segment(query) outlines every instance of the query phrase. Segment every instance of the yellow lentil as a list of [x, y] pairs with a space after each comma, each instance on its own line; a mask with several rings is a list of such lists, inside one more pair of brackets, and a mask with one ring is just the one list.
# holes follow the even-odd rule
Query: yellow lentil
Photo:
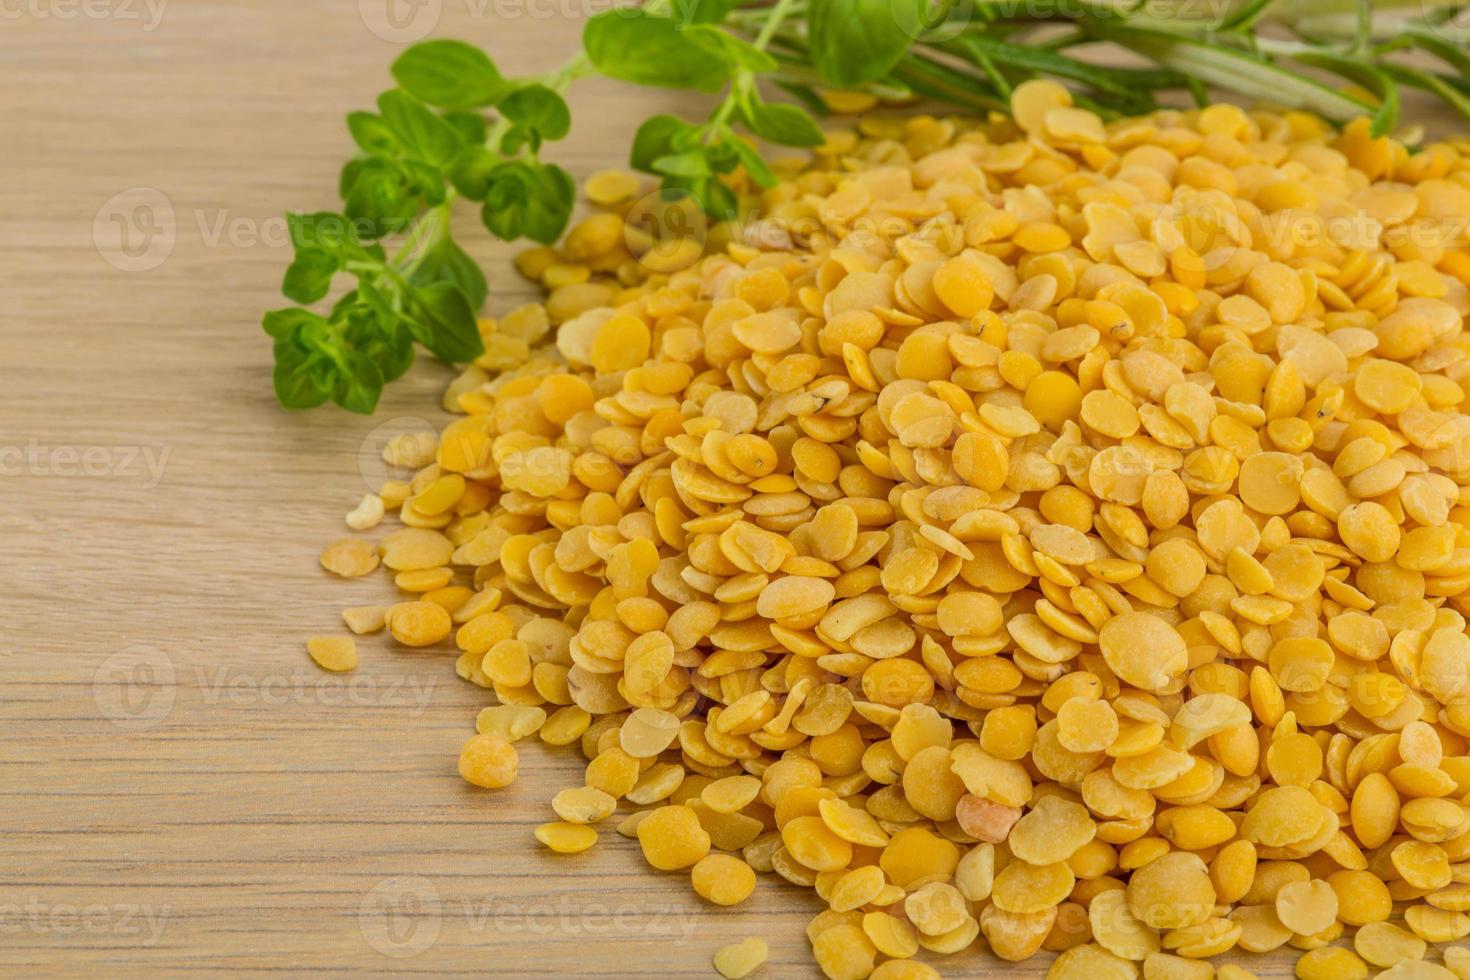
[[1389, 922], [1373, 922], [1358, 928], [1354, 938], [1354, 948], [1365, 961], [1378, 967], [1390, 967], [1406, 960], [1420, 960], [1425, 954], [1428, 946], [1423, 939]]
[[658, 808], [637, 826], [637, 835], [645, 858], [649, 864], [660, 870], [677, 870], [695, 865], [709, 852], [710, 836], [703, 828], [695, 811], [688, 806], [671, 805]]
[[307, 641], [307, 651], [312, 660], [325, 670], [333, 672], [346, 672], [355, 669], [358, 661], [355, 641], [350, 637], [334, 636], [330, 637], [313, 637]]
[[459, 773], [466, 781], [484, 788], [502, 788], [511, 784], [517, 778], [518, 758], [515, 748], [505, 738], [492, 734], [477, 734], [468, 740], [462, 748], [459, 760]]
[[728, 906], [737, 904], [748, 898], [755, 888], [756, 878], [754, 870], [745, 862], [732, 856], [720, 854], [709, 854], [697, 862], [690, 871], [694, 889], [700, 896], [716, 904]]
[[343, 577], [359, 577], [369, 574], [379, 566], [379, 557], [372, 544], [361, 539], [345, 538], [330, 543], [320, 554], [320, 563], [326, 570]]
[[413, 647], [430, 646], [447, 638], [452, 628], [452, 621], [449, 613], [440, 605], [425, 601], [413, 601], [395, 604], [387, 610], [386, 621], [390, 632], [399, 643]]
[[555, 853], [578, 853], [588, 850], [596, 843], [598, 835], [595, 829], [584, 824], [561, 821], [556, 821], [540, 825], [535, 829], [534, 834], [537, 840]]
[[760, 938], [754, 937], [723, 947], [714, 955], [713, 964], [720, 975], [728, 980], [739, 980], [751, 974], [764, 963], [768, 955], [768, 947], [766, 941]]
[[1369, 968], [1354, 952], [1343, 947], [1324, 946], [1307, 952], [1296, 962], [1295, 975], [1301, 980], [1366, 980]]
[[[1360, 120], [1335, 133], [1305, 116], [1213, 107], [1105, 123], [1052, 81], [1026, 81], [1014, 89], [1013, 121], [864, 118], [767, 191], [737, 186], [777, 229], [800, 223], [809, 233], [751, 242], [720, 234], [655, 252], [639, 237], [636, 176], [604, 171], [585, 187], [598, 212], [516, 264], [551, 295], [482, 325], [488, 353], [451, 385], [444, 406], [463, 415], [441, 434], [394, 438], [383, 451], [396, 477], [358, 503], [347, 524], [368, 531], [394, 511], [402, 525], [376, 543], [344, 538], [321, 552], [323, 568], [348, 578], [385, 566], [414, 601], [344, 611], [349, 629], [426, 647], [455, 634], [458, 674], [495, 694], [461, 755], [460, 772], [476, 786], [508, 785], [521, 737], [582, 749], [586, 784], [561, 791], [537, 837], [556, 852], [589, 848], [622, 799], [639, 808], [617, 824], [658, 870], [689, 870], [696, 893], [722, 905], [744, 900], [763, 871], [816, 890], [830, 905], [809, 928], [815, 960], [828, 977], [932, 977], [917, 953], [956, 954], [979, 938], [1006, 961], [1056, 951], [1055, 975], [1204, 978], [1219, 952], [1299, 947], [1298, 977], [1435, 975], [1426, 947], [1466, 935], [1470, 760], [1470, 534], [1465, 317], [1470, 264], [1463, 242], [1412, 243], [1399, 234], [1413, 218], [1470, 209], [1464, 148], [1444, 143], [1414, 157]], [[743, 977], [766, 959], [761, 939], [716, 953], [720, 972]], [[308, 644], [322, 666], [347, 663], [345, 637]], [[826, 92], [828, 102], [864, 110], [870, 94]], [[1388, 924], [1398, 899], [1409, 929]], [[1455, 948], [1446, 966], [1470, 974]]]
[[372, 633], [382, 630], [386, 625], [386, 607], [380, 606], [362, 606], [345, 608], [342, 612], [343, 621], [353, 633], [360, 635]]

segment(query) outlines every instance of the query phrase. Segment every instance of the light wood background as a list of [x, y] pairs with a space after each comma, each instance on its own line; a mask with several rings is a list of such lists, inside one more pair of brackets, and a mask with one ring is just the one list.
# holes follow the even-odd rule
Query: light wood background
[[[814, 974], [802, 926], [817, 907], [813, 896], [769, 878], [740, 910], [713, 910], [694, 899], [683, 876], [654, 876], [628, 842], [605, 830], [602, 845], [580, 857], [551, 857], [530, 838], [556, 789], [580, 782], [580, 757], [523, 746], [521, 781], [499, 794], [472, 790], [454, 774], [455, 756], [487, 694], [456, 679], [448, 650], [406, 653], [369, 638], [356, 674], [335, 678], [318, 672], [303, 653], [307, 634], [339, 631], [338, 609], [388, 596], [387, 582], [345, 583], [321, 572], [315, 555], [365, 489], [378, 483], [375, 459], [383, 434], [444, 419], [435, 408], [449, 370], [426, 360], [390, 389], [371, 420], [330, 409], [290, 415], [274, 405], [261, 312], [275, 305], [287, 256], [281, 212], [336, 206], [335, 172], [350, 152], [343, 114], [371, 104], [405, 38], [425, 32], [485, 43], [509, 75], [551, 70], [577, 49], [581, 18], [606, 0], [404, 0], [399, 32], [383, 16], [389, 0], [88, 0], [21, 0], [0, 6], [0, 652], [0, 975], [129, 976], [239, 971], [259, 974], [436, 973], [502, 976], [704, 976], [716, 948], [753, 934], [770, 939], [769, 978]], [[578, 176], [624, 161], [632, 127], [651, 112], [701, 107], [656, 91], [585, 80], [573, 88], [574, 135], [551, 153]], [[509, 250], [470, 232], [470, 249], [490, 267], [495, 311], [531, 295], [508, 268]], [[995, 962], [976, 954], [945, 961], [948, 975], [1000, 973]], [[1038, 977], [1044, 960], [1004, 972]]]

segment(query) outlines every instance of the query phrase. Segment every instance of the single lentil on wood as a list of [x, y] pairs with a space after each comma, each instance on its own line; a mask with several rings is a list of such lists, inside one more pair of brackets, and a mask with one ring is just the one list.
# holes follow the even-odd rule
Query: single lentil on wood
[[[978, 944], [1007, 961], [1060, 952], [1049, 977], [1208, 978], [1220, 953], [1301, 948], [1298, 977], [1470, 975], [1470, 953], [1450, 946], [1440, 968], [1425, 953], [1470, 934], [1470, 353], [1469, 144], [1435, 143], [1414, 154], [1357, 120], [1338, 133], [1312, 117], [1214, 106], [1104, 124], [1051, 82], [1025, 82], [1014, 93], [1014, 120], [872, 119], [830, 134], [809, 160], [776, 160], [777, 186], [747, 192], [752, 217], [692, 235], [651, 234], [636, 177], [600, 172], [585, 191], [604, 211], [516, 261], [550, 296], [481, 325], [487, 353], [450, 385], [443, 405], [464, 415], [437, 436], [398, 437], [383, 458], [416, 472], [362, 499], [347, 522], [364, 531], [393, 511], [402, 525], [376, 546], [351, 537], [327, 546], [320, 563], [345, 578], [390, 568], [406, 601], [344, 611], [349, 628], [422, 648], [455, 636], [460, 677], [495, 693], [459, 758], [465, 780], [492, 789], [515, 779], [518, 738], [581, 748], [586, 782], [559, 793], [536, 837], [554, 852], [586, 851], [613, 813], [655, 869], [685, 874], [709, 902], [739, 904], [766, 873], [812, 889], [829, 906], [807, 929], [816, 962], [828, 978], [936, 977], [915, 954], [953, 955]], [[744, 977], [766, 959], [765, 941], [752, 938], [714, 954], [720, 974]], [[328, 670], [352, 669], [351, 640], [324, 637], [310, 651]]]

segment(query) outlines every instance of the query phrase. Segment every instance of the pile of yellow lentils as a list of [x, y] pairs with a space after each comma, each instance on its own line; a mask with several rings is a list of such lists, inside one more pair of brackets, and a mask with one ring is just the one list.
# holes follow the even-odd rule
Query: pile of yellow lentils
[[[739, 905], [769, 872], [814, 891], [826, 906], [807, 929], [816, 963], [832, 980], [911, 980], [939, 975], [925, 960], [980, 949], [1014, 962], [1050, 950], [1052, 977], [1245, 980], [1247, 953], [1295, 947], [1302, 980], [1469, 977], [1470, 894], [1470, 335], [1470, 144], [1431, 144], [1412, 154], [1359, 121], [1336, 132], [1312, 117], [1215, 106], [1105, 124], [1049, 81], [1018, 87], [1011, 119], [866, 118], [803, 159], [777, 161], [777, 187], [743, 186], [750, 217], [686, 236], [666, 234], [632, 174], [599, 173], [585, 190], [604, 210], [516, 263], [550, 295], [482, 326], [488, 352], [449, 387], [445, 407], [465, 414], [435, 438], [398, 437], [383, 455], [417, 474], [385, 485], [348, 516], [363, 531], [394, 511], [403, 525], [374, 544], [356, 536], [328, 546], [321, 564], [348, 577], [385, 565], [411, 601], [344, 612], [353, 633], [386, 630], [410, 648], [455, 642], [459, 676], [494, 692], [458, 762], [466, 781], [493, 789], [516, 778], [518, 739], [579, 746], [588, 760], [582, 783], [557, 792], [537, 839], [556, 853], [588, 850], [605, 820], [712, 904]], [[767, 955], [755, 937], [714, 956], [724, 977], [747, 976]], [[350, 637], [318, 637], [309, 651], [328, 670], [356, 664]]]

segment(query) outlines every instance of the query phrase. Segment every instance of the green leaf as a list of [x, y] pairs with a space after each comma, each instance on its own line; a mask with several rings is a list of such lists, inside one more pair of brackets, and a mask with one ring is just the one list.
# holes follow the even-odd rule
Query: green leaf
[[288, 211], [286, 218], [292, 243], [295, 248], [321, 248], [337, 254], [350, 245], [356, 245], [358, 241], [353, 225], [344, 215], [332, 212], [301, 213]]
[[741, 109], [745, 123], [752, 133], [773, 143], [789, 146], [818, 146], [827, 139], [814, 118], [800, 107], [790, 103], [766, 103], [752, 97]]
[[488, 128], [485, 118], [478, 113], [463, 111], [451, 111], [443, 114], [442, 118], [455, 129], [465, 143], [472, 147], [482, 146], [485, 142], [488, 134]]
[[307, 247], [298, 249], [294, 260], [284, 274], [282, 292], [293, 301], [303, 304], [315, 303], [325, 297], [330, 289], [332, 278], [340, 267], [339, 259], [335, 254], [323, 248]]
[[733, 191], [723, 182], [715, 177], [697, 183], [692, 190], [705, 212], [717, 220], [732, 220], [738, 216], [738, 201]]
[[726, 142], [748, 174], [759, 186], [766, 188], [774, 186], [777, 182], [774, 174], [757, 151], [739, 138], [731, 137]]
[[453, 363], [467, 363], [484, 353], [474, 312], [465, 296], [454, 286], [448, 283], [435, 283], [416, 290], [410, 297], [410, 303], [406, 313], [409, 328], [415, 338], [443, 361]]
[[490, 189], [481, 213], [484, 223], [497, 236], [508, 241], [524, 236], [544, 244], [551, 244], [559, 237], [570, 216], [575, 196], [575, 186], [570, 176], [559, 167], [522, 161], [509, 161], [498, 166], [490, 173]]
[[488, 285], [482, 270], [466, 252], [446, 233], [435, 241], [417, 257], [410, 280], [414, 285], [426, 285], [438, 282], [447, 282], [459, 288], [474, 310], [479, 310], [488, 295]]
[[402, 145], [408, 155], [431, 165], [443, 167], [451, 163], [463, 148], [463, 143], [456, 129], [412, 96], [400, 90], [389, 90], [379, 97], [378, 104], [387, 125]]
[[697, 149], [662, 156], [652, 161], [652, 168], [654, 172], [671, 176], [689, 178], [709, 177], [713, 172], [708, 158], [704, 152]]
[[413, 337], [397, 312], [377, 289], [364, 280], [355, 292], [354, 303], [342, 311], [338, 318], [345, 323], [344, 336], [352, 346], [370, 356], [378, 366], [385, 382], [395, 380], [407, 370], [414, 358]]
[[835, 85], [848, 86], [881, 78], [889, 72], [914, 42], [927, 5], [927, 0], [811, 0], [808, 16], [809, 51], [812, 62], [823, 78]]
[[[673, 202], [684, 196], [692, 197], [704, 212], [717, 220], [729, 220], [738, 217], [738, 200], [732, 190], [718, 178], [689, 178], [667, 177], [663, 180], [659, 193], [664, 201]], [[685, 233], [682, 228], [671, 224], [665, 234], [673, 233], [680, 234]]]
[[661, 114], [649, 118], [640, 126], [635, 135], [630, 155], [630, 165], [640, 171], [652, 173], [654, 160], [673, 152], [676, 137], [696, 128], [671, 115]]
[[731, 138], [727, 130], [719, 141], [710, 145], [696, 147], [695, 152], [703, 153], [711, 171], [716, 174], [725, 174], [732, 173], [742, 162], [738, 152], [735, 147], [736, 140]]
[[450, 181], [462, 196], [470, 200], [483, 201], [490, 189], [490, 175], [499, 163], [499, 158], [483, 146], [476, 146], [463, 154], [450, 174]]
[[448, 40], [434, 40], [415, 44], [403, 52], [392, 66], [393, 77], [406, 90], [424, 102], [447, 109], [465, 109], [494, 105], [509, 92], [511, 87], [500, 74], [492, 60], [481, 49], [463, 42]]
[[1458, 44], [1426, 28], [1418, 26], [1410, 26], [1403, 30], [1403, 36], [1408, 42], [1435, 56], [1462, 75], [1470, 75], [1470, 55], [1462, 44]]
[[350, 351], [345, 357], [346, 371], [340, 375], [332, 393], [333, 400], [346, 410], [360, 414], [372, 414], [380, 397], [384, 380], [376, 362], [368, 355], [359, 351]]
[[309, 325], [319, 325], [324, 328], [327, 322], [316, 313], [297, 307], [291, 307], [267, 312], [263, 317], [262, 326], [265, 332], [277, 341], [289, 341], [294, 339], [299, 329]]
[[1248, 0], [1243, 5], [1232, 11], [1227, 12], [1212, 28], [1216, 33], [1250, 30], [1275, 0]]
[[1375, 138], [1389, 134], [1397, 127], [1400, 108], [1398, 87], [1394, 80], [1372, 64], [1350, 57], [1327, 51], [1309, 51], [1294, 54], [1292, 58], [1304, 64], [1334, 72], [1351, 81], [1376, 91], [1380, 99], [1380, 103], [1372, 118], [1370, 135]]
[[386, 161], [372, 160], [356, 171], [351, 184], [344, 195], [344, 212], [354, 223], [363, 237], [373, 239], [400, 230], [408, 224], [419, 211], [419, 202], [416, 194], [404, 174]]
[[682, 33], [687, 40], [708, 52], [711, 56], [721, 59], [732, 74], [740, 68], [756, 73], [768, 73], [776, 70], [780, 65], [773, 57], [749, 43], [722, 29], [705, 24], [697, 24], [684, 29]]
[[986, 58], [997, 64], [1030, 72], [1038, 72], [1081, 82], [1102, 91], [1124, 96], [1137, 95], [1137, 83], [1129, 80], [1124, 73], [1084, 62], [1046, 49], [994, 40], [979, 35], [969, 34], [956, 39], [949, 47], [958, 48], [974, 59]]
[[979, 112], [1009, 112], [1008, 102], [989, 90], [985, 79], [952, 68], [945, 64], [910, 53], [903, 58], [893, 71], [892, 77], [884, 82], [898, 82], [914, 94], [963, 106]]
[[594, 67], [609, 77], [644, 85], [716, 92], [728, 78], [725, 63], [712, 57], [699, 46], [688, 42], [673, 20], [651, 15], [640, 9], [607, 10], [588, 20], [583, 35], [584, 48]]
[[1333, 121], [1342, 122], [1371, 111], [1371, 106], [1335, 91], [1309, 78], [1281, 68], [1252, 55], [1185, 38], [1125, 28], [1107, 27], [1100, 34], [1157, 62], [1208, 84], [1219, 86], [1259, 101], [1313, 111]]
[[1419, 69], [1397, 64], [1388, 64], [1383, 67], [1397, 82], [1434, 94], [1443, 100], [1463, 118], [1470, 119], [1470, 98], [1437, 74]]
[[534, 83], [518, 89], [503, 100], [498, 107], [499, 111], [519, 128], [534, 134], [533, 145], [539, 145], [540, 140], [558, 140], [564, 138], [570, 130], [571, 116], [567, 104], [560, 94], [543, 85]]
[[407, 327], [396, 322], [391, 331], [368, 349], [376, 359], [385, 382], [390, 382], [402, 376], [414, 362], [415, 350], [412, 336]]
[[340, 171], [338, 184], [339, 196], [346, 198], [360, 175], [367, 170], [382, 165], [382, 161], [376, 158], [359, 156], [347, 161]]
[[735, 0], [673, 0], [671, 6], [673, 18], [681, 28], [696, 24], [710, 24], [722, 22], [736, 5]]
[[444, 171], [433, 165], [419, 160], [405, 159], [398, 162], [402, 172], [408, 182], [411, 194], [422, 198], [427, 205], [432, 206], [443, 202], [446, 191]]
[[794, 98], [814, 116], [828, 116], [829, 111], [815, 89], [809, 85], [787, 80], [774, 80], [774, 85]]
[[295, 410], [312, 408], [322, 404], [328, 399], [328, 392], [317, 384], [313, 372], [314, 356], [294, 344], [278, 343], [275, 350], [275, 364], [272, 377], [273, 385], [278, 401], [284, 408]]
[[349, 132], [358, 146], [369, 153], [379, 155], [391, 155], [398, 150], [398, 140], [380, 115], [364, 111], [355, 111], [348, 114], [347, 121]]

